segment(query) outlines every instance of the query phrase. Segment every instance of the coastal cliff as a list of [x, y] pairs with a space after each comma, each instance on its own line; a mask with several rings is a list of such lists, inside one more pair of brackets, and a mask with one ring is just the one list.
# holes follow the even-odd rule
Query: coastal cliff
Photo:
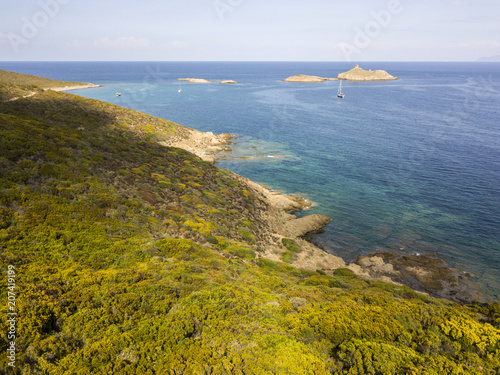
[[[205, 134], [159, 118], [95, 100], [33, 86], [6, 82], [0, 85], [0, 265], [15, 301], [16, 324], [0, 320], [0, 330], [16, 333], [15, 350], [19, 373], [78, 374], [221, 373], [328, 375], [334, 373], [419, 373], [494, 374], [500, 363], [500, 304], [459, 304], [430, 297], [401, 285], [360, 277], [353, 272], [357, 268], [313, 246], [302, 237], [321, 229], [330, 219], [321, 215], [297, 217], [289, 213], [312, 206], [305, 198], [277, 193], [213, 164], [185, 150], [197, 149], [194, 133], [202, 146], [230, 139], [230, 135]], [[357, 269], [375, 268], [395, 273], [410, 268], [385, 259], [359, 259]], [[12, 345], [3, 334], [0, 338], [0, 349], [5, 353]], [[5, 355], [0, 358], [0, 371], [7, 373], [10, 368]], [[415, 276], [421, 274], [423, 265], [411, 264]], [[0, 305], [1, 313], [7, 316], [9, 305]], [[171, 146], [187, 141], [186, 149]]]
[[357, 63], [354, 68], [346, 72], [339, 74], [337, 78], [340, 79], [352, 81], [376, 81], [393, 80], [397, 80], [398, 78], [391, 75], [385, 71], [381, 70], [374, 70], [376, 71], [368, 70], [361, 69]]

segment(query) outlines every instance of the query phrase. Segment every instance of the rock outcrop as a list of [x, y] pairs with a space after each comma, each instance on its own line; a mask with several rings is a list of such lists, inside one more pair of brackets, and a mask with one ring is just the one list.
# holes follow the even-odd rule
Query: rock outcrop
[[198, 156], [206, 161], [215, 162], [218, 158], [220, 153], [224, 151], [231, 151], [231, 148], [226, 145], [232, 144], [231, 139], [236, 136], [232, 134], [224, 133], [217, 135], [211, 132], [202, 132], [194, 129], [186, 128], [184, 137], [172, 137], [168, 140], [159, 143], [165, 146], [176, 147], [184, 149]]
[[346, 72], [339, 74], [337, 78], [339, 79], [353, 81], [376, 81], [393, 80], [397, 80], [398, 78], [393, 76], [382, 70], [376, 70], [374, 71], [361, 69], [357, 63], [354, 68]]
[[300, 218], [297, 218], [287, 221], [284, 225], [282, 232], [284, 235], [294, 237], [300, 237], [308, 234], [320, 232], [331, 220], [329, 217], [322, 215], [314, 214], [312, 215], [307, 215]]

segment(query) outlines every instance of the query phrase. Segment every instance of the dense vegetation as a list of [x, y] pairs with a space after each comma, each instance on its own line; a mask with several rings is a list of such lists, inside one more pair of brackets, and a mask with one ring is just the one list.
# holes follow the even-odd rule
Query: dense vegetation
[[[6, 280], [8, 264], [15, 266], [17, 274], [17, 356], [15, 373], [32, 374], [424, 374], [497, 374], [500, 368], [500, 308], [498, 304], [464, 306], [418, 294], [408, 288], [360, 279], [347, 269], [338, 269], [333, 276], [294, 268], [286, 262], [302, 250], [291, 238], [274, 244], [283, 248], [283, 264], [260, 257], [261, 248], [273, 242], [266, 236], [265, 203], [228, 171], [220, 170], [183, 150], [161, 146], [156, 142], [184, 134], [182, 126], [108, 104], [71, 95], [40, 90], [33, 97], [0, 103], [0, 254], [2, 274]], [[9, 342], [3, 333], [0, 338], [2, 372], [9, 373], [6, 352]], [[7, 317], [7, 290], [1, 289], [0, 315]], [[3, 91], [31, 92], [33, 88], [11, 85]], [[9, 330], [5, 317], [0, 324], [1, 333]]]

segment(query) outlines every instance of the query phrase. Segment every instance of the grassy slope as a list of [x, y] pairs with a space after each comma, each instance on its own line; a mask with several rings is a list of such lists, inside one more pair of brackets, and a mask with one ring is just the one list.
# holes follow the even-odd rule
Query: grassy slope
[[[393, 374], [414, 373], [425, 374], [493, 374], [500, 366], [499, 305], [465, 307], [416, 294], [408, 288], [364, 281], [341, 269], [333, 277], [258, 258], [267, 224], [260, 219], [266, 205], [229, 174], [180, 149], [161, 147], [155, 142], [173, 136], [182, 136], [183, 128], [176, 124], [101, 102], [60, 93], [44, 92], [29, 98], [0, 103], [0, 255], [2, 272], [11, 264], [17, 269], [17, 372], [61, 374], [119, 373], [216, 374]], [[4, 334], [0, 337], [0, 349], [4, 354], [8, 343]], [[1, 320], [0, 331], [7, 332], [6, 319]], [[7, 368], [6, 357], [0, 356], [0, 367]], [[6, 317], [6, 303], [1, 303], [0, 314]], [[2, 289], [1, 301], [7, 301], [7, 291]]]

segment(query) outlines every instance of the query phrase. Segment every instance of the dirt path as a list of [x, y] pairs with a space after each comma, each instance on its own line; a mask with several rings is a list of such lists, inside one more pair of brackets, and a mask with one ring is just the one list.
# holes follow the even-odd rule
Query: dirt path
[[6, 101], [9, 102], [19, 100], [19, 99], [31, 97], [37, 94], [37, 92], [30, 92], [29, 94], [19, 97], [15, 97], [8, 100]]

